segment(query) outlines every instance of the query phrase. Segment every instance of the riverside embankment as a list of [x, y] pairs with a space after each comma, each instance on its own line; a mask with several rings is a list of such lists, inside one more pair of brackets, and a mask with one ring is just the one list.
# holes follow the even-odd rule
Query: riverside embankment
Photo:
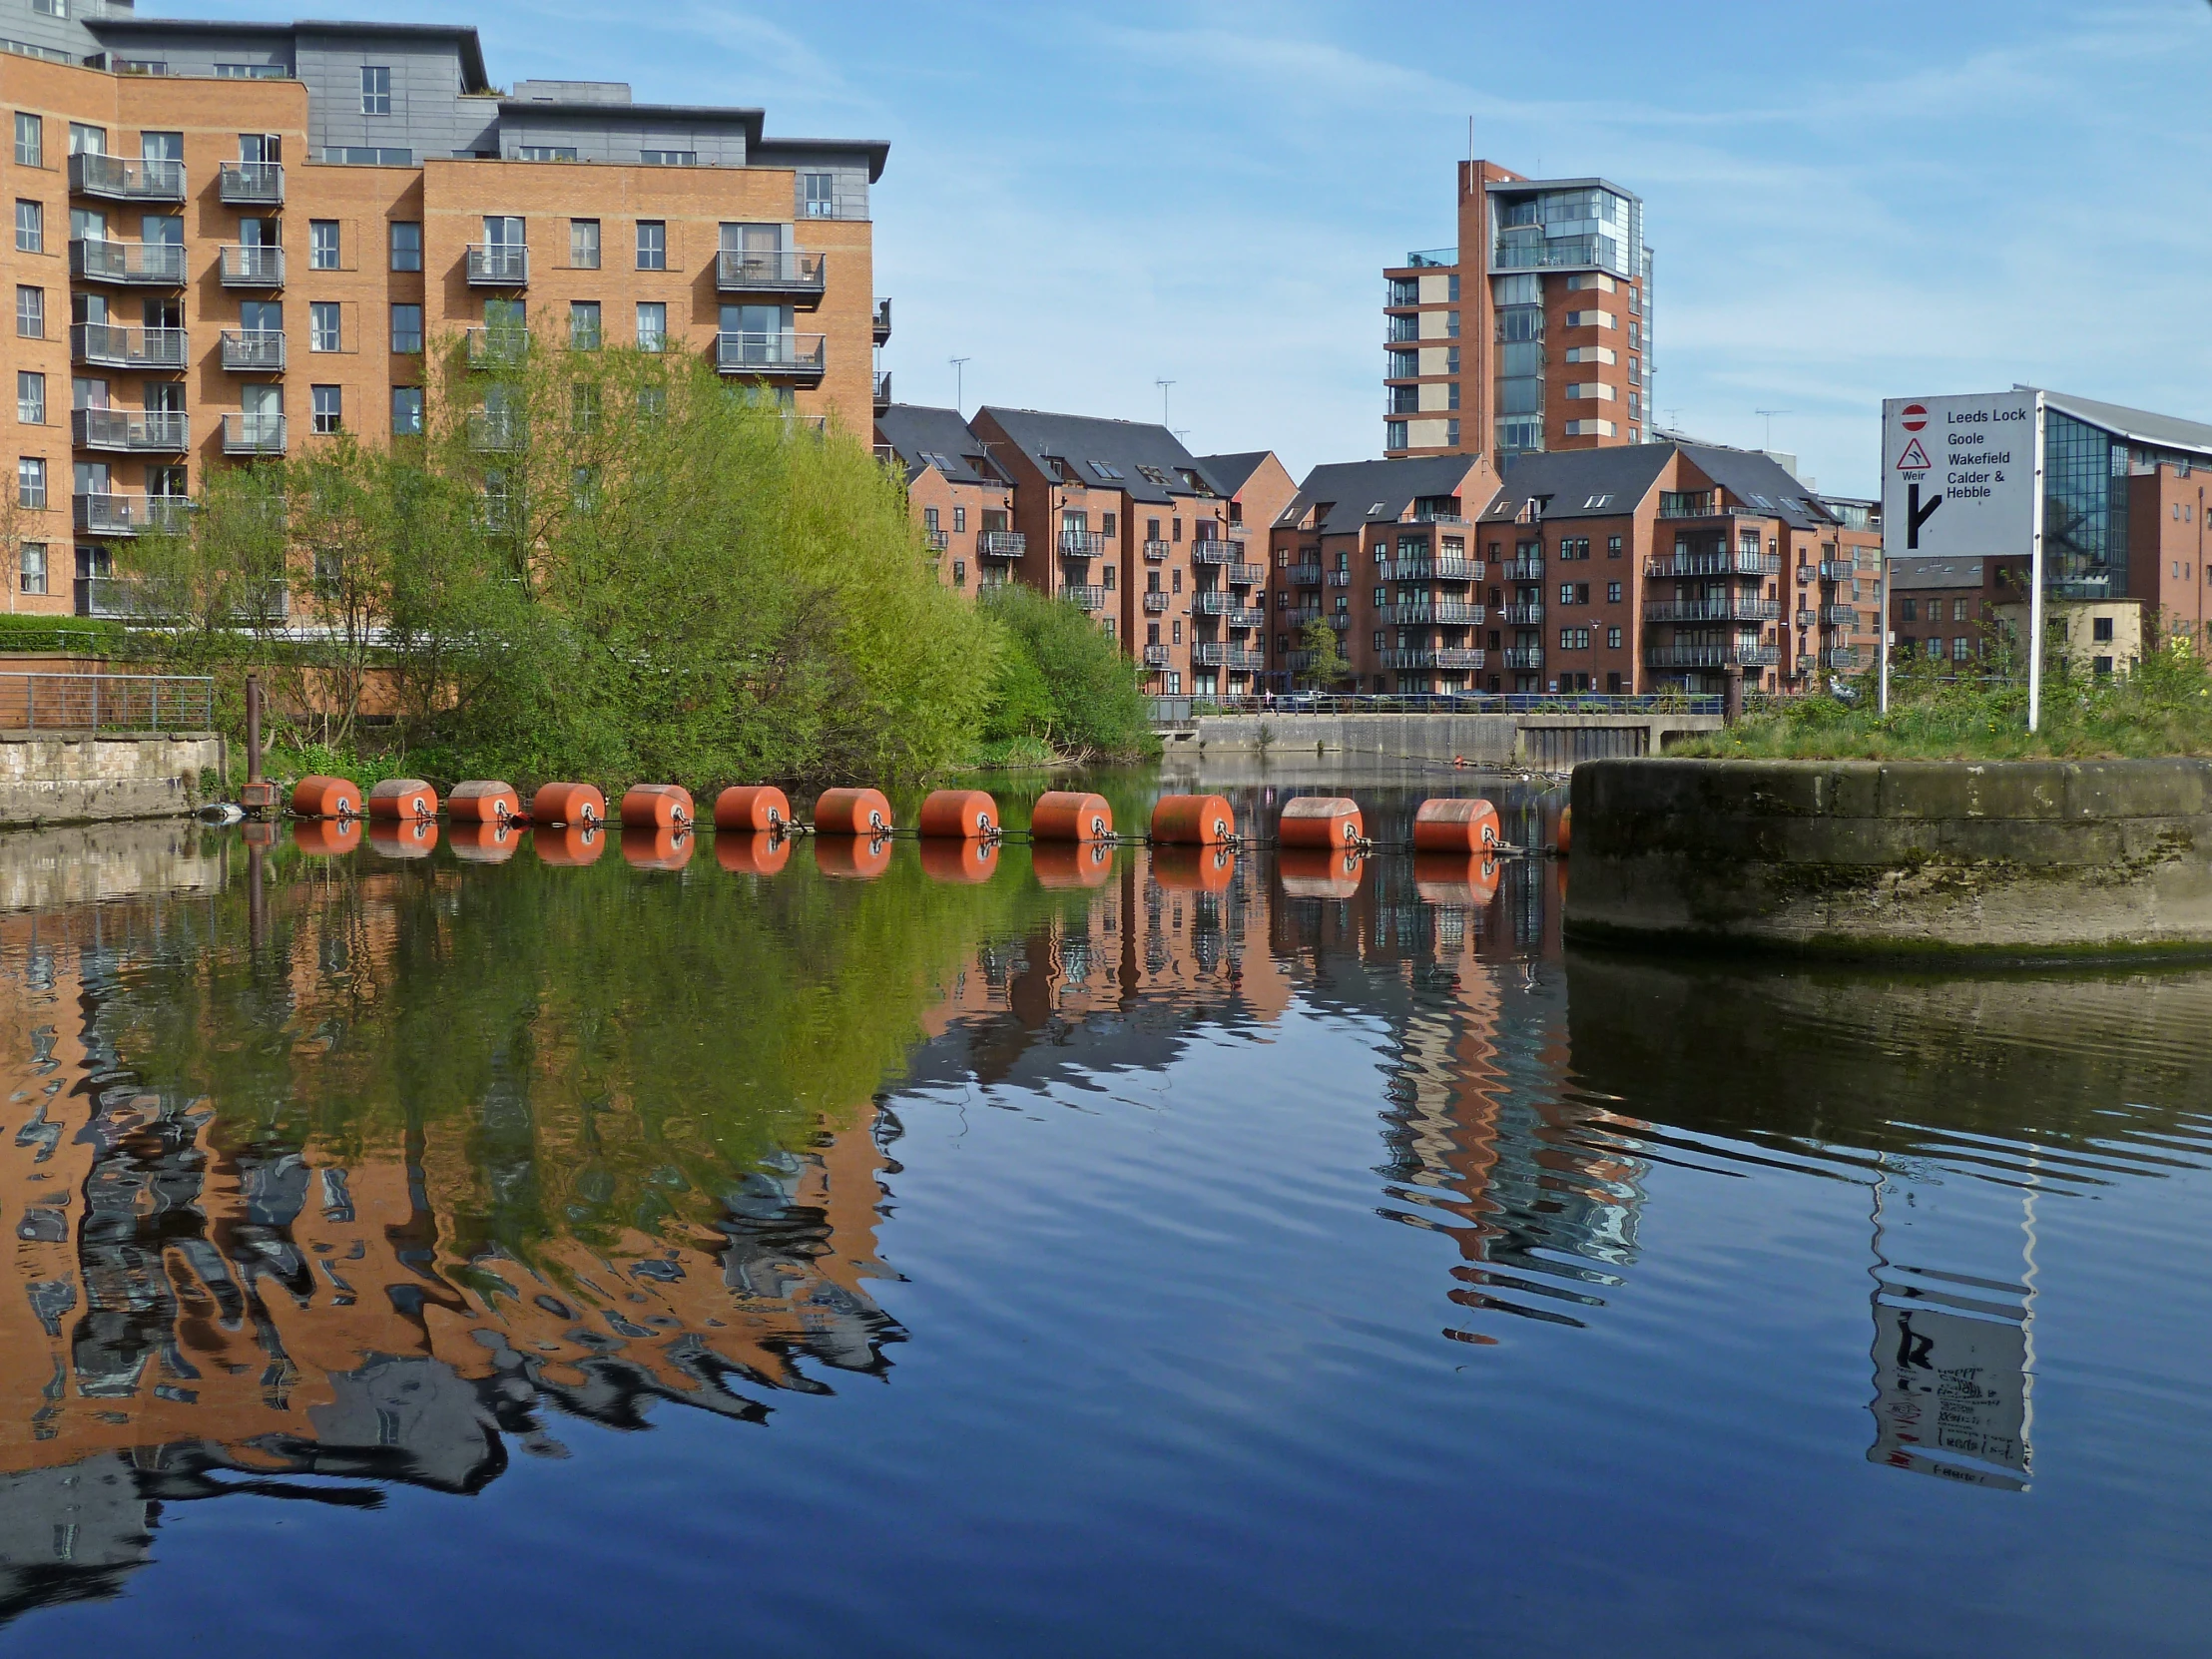
[[1611, 760], [1578, 766], [1573, 776], [1574, 849], [1564, 917], [1568, 937], [1586, 942], [1867, 955], [2042, 958], [2145, 953], [2212, 954], [2212, 761], [2164, 759], [2090, 762], [1941, 762]]

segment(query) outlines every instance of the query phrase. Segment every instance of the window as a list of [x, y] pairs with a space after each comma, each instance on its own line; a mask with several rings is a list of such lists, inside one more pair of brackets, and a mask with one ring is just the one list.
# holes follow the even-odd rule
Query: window
[[291, 78], [286, 66], [276, 63], [252, 64], [219, 62], [214, 65], [216, 78], [223, 79], [287, 79]]
[[1183, 641], [1183, 623], [1180, 619], [1172, 621], [1172, 643], [1180, 645]]
[[[1617, 650], [1622, 648], [1623, 640], [1623, 630], [1617, 626], [1607, 628], [1606, 635], [1606, 644], [1609, 649]], [[1617, 690], [1617, 676], [1611, 676], [1611, 689]]]
[[665, 349], [667, 333], [667, 306], [665, 302], [640, 302], [637, 307], [637, 343], [640, 350], [658, 352]]
[[2096, 643], [2110, 643], [2114, 638], [2114, 622], [2110, 616], [2092, 617], [2092, 640]]
[[424, 350], [423, 318], [423, 306], [416, 303], [395, 303], [390, 306], [391, 326], [391, 351], [396, 354], [414, 354]]
[[107, 133], [103, 128], [72, 122], [69, 126], [69, 149], [71, 155], [85, 154], [104, 155], [107, 149]]
[[668, 270], [666, 226], [665, 222], [640, 220], [637, 225], [637, 269], [641, 271], [664, 271]]
[[332, 301], [316, 301], [309, 304], [309, 349], [316, 352], [334, 352], [340, 349], [341, 320], [339, 303]]
[[46, 423], [46, 376], [40, 372], [18, 370], [18, 419], [20, 423], [42, 425]]
[[47, 505], [47, 477], [45, 459], [36, 457], [21, 457], [18, 466], [18, 504], [26, 509], [44, 509]]
[[421, 387], [393, 387], [391, 394], [391, 429], [394, 436], [422, 435], [424, 427], [424, 393]]
[[323, 146], [321, 160], [326, 165], [374, 166], [409, 168], [413, 166], [413, 151], [409, 148], [360, 146]]
[[601, 229], [599, 220], [571, 220], [570, 264], [573, 269], [598, 270], [601, 266]]
[[330, 434], [342, 430], [342, 395], [340, 387], [333, 385], [316, 385], [311, 387], [312, 429], [316, 434]]
[[1102, 516], [1102, 533], [1109, 538], [1117, 535], [1117, 515], [1113, 512], [1104, 512]]
[[46, 594], [48, 589], [47, 543], [22, 543], [20, 554], [20, 579], [21, 591], [27, 594]]
[[649, 166], [663, 166], [678, 167], [698, 165], [698, 152], [685, 150], [641, 150], [641, 164]]
[[321, 220], [310, 220], [309, 269], [317, 271], [334, 271], [339, 269], [339, 225], [337, 221]]
[[1902, 610], [1900, 621], [1913, 622], [1918, 620], [1917, 601], [1909, 596], [1901, 600]]
[[1963, 623], [1966, 619], [1967, 604], [1963, 598], [1953, 600], [1952, 617], [1953, 623]]
[[373, 116], [388, 116], [392, 113], [391, 98], [391, 69], [386, 66], [362, 66], [360, 70], [361, 114]]
[[[956, 504], [953, 510], [953, 531], [958, 532], [963, 532], [967, 529], [966, 516], [966, 507]], [[1112, 566], [1107, 566], [1106, 571], [1109, 586], [1111, 584]]]
[[1587, 628], [1562, 628], [1559, 633], [1559, 649], [1564, 651], [1589, 649], [1591, 631]]
[[1622, 556], [1623, 544], [1622, 537], [1616, 534], [1608, 537], [1607, 544], [1607, 555], [1609, 559], [1617, 559]]
[[392, 222], [389, 227], [390, 269], [395, 272], [420, 272], [422, 268], [422, 228], [420, 222]]
[[18, 112], [15, 117], [15, 160], [17, 165], [32, 168], [43, 168], [43, 121], [39, 116]]
[[1606, 597], [1607, 603], [1619, 603], [1622, 598], [1622, 584], [1618, 582], [1607, 583]]
[[1952, 658], [1954, 662], [1962, 663], [1968, 661], [1970, 648], [1968, 638], [1962, 636], [1952, 638]]
[[576, 382], [571, 385], [571, 430], [580, 433], [596, 432], [599, 428], [602, 405], [601, 389], [598, 385], [587, 382]]
[[37, 286], [19, 285], [17, 289], [17, 330], [20, 338], [45, 338], [44, 323], [45, 309], [43, 288]]
[[16, 205], [16, 248], [18, 252], [37, 254], [44, 252], [43, 233], [43, 205], [38, 201], [19, 200]]
[[579, 152], [575, 146], [523, 145], [517, 148], [516, 159], [526, 162], [575, 162], [579, 160]]
[[575, 300], [570, 303], [570, 344], [573, 349], [584, 350], [598, 349], [602, 342], [602, 310], [600, 301]]
[[940, 515], [938, 507], [930, 506], [923, 509], [923, 521], [925, 530], [931, 533], [937, 532], [940, 527]]
[[799, 198], [801, 218], [835, 218], [833, 187], [833, 175], [827, 172], [801, 172], [798, 177]]

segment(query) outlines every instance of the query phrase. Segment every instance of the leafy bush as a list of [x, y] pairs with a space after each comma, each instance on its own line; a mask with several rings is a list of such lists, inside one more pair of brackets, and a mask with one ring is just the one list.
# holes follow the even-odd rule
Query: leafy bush
[[1147, 754], [1156, 748], [1138, 666], [1081, 609], [1023, 586], [1008, 585], [991, 589], [978, 600], [979, 611], [1002, 633], [1000, 655], [990, 684], [982, 732], [987, 743], [1003, 745], [1025, 737], [1054, 752], [1087, 757], [1128, 758]]

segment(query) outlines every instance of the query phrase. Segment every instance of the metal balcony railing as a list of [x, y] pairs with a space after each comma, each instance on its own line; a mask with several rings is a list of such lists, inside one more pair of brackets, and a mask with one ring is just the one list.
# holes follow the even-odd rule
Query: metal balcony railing
[[1242, 630], [1264, 627], [1266, 623], [1266, 611], [1256, 608], [1239, 608], [1225, 613], [1224, 620], [1228, 628]]
[[1246, 544], [1241, 540], [1214, 538], [1192, 542], [1192, 557], [1195, 564], [1214, 566], [1242, 563]]
[[1107, 551], [1107, 539], [1104, 533], [1064, 529], [1057, 536], [1056, 550], [1063, 558], [1088, 559], [1096, 557]]
[[878, 346], [888, 342], [892, 332], [892, 303], [890, 297], [881, 297], [876, 301], [871, 330], [873, 343]]
[[186, 176], [182, 161], [140, 160], [82, 152], [68, 157], [69, 188], [75, 194], [126, 202], [184, 203], [187, 195]]
[[80, 323], [71, 325], [72, 359], [80, 364], [128, 369], [182, 369], [187, 365], [189, 346], [187, 331], [180, 328], [154, 328], [102, 323]]
[[284, 415], [256, 412], [227, 412], [224, 417], [223, 447], [227, 455], [264, 455], [284, 453], [286, 448], [286, 429]]
[[1097, 611], [1103, 609], [1106, 603], [1106, 591], [1101, 584], [1068, 584], [1059, 589], [1060, 597], [1086, 611]]
[[1169, 609], [1170, 595], [1161, 590], [1146, 590], [1142, 597], [1142, 608], [1148, 613], [1163, 614]]
[[284, 170], [278, 163], [227, 162], [221, 165], [219, 173], [220, 200], [227, 205], [254, 206], [280, 206], [284, 199]]
[[723, 251], [718, 254], [716, 273], [717, 291], [728, 294], [770, 295], [798, 300], [819, 301], [826, 288], [827, 258], [823, 254], [791, 250], [769, 251]]
[[1397, 669], [1429, 668], [1463, 670], [1484, 668], [1487, 654], [1481, 649], [1440, 647], [1436, 648], [1403, 648], [1386, 651], [1382, 655], [1385, 666]]
[[519, 362], [528, 355], [531, 336], [527, 326], [512, 324], [472, 326], [463, 330], [466, 360], [473, 366], [490, 366]]
[[1540, 556], [1532, 557], [1519, 557], [1500, 563], [1498, 574], [1501, 580], [1513, 582], [1530, 582], [1541, 581], [1544, 576], [1544, 561]]
[[819, 382], [826, 370], [826, 335], [816, 333], [727, 331], [717, 335], [716, 362], [720, 372], [759, 377]]
[[1349, 631], [1351, 624], [1351, 617], [1348, 611], [1337, 611], [1328, 616], [1328, 624], [1335, 632], [1342, 634]]
[[880, 371], [873, 376], [873, 407], [875, 412], [879, 414], [886, 412], [893, 402], [892, 389], [892, 375], [890, 371]]
[[179, 453], [189, 449], [190, 419], [184, 411], [159, 411], [140, 413], [116, 409], [73, 409], [71, 419], [73, 442], [77, 447], [105, 451]]
[[925, 529], [925, 541], [930, 550], [940, 552], [947, 550], [949, 546], [949, 533], [939, 528], [937, 529]]
[[1499, 619], [1503, 624], [1525, 626], [1540, 625], [1544, 617], [1544, 607], [1541, 601], [1520, 601], [1502, 605], [1499, 610]]
[[470, 245], [467, 251], [467, 282], [472, 286], [511, 287], [526, 285], [528, 281], [529, 264], [527, 247], [517, 245]]
[[71, 275], [81, 280], [169, 287], [182, 286], [186, 279], [185, 250], [181, 245], [161, 243], [135, 243], [107, 240], [80, 239], [70, 242]]
[[1861, 652], [1855, 648], [1833, 648], [1820, 653], [1821, 660], [1827, 668], [1849, 671], [1856, 671], [1863, 666]]
[[1457, 626], [1480, 626], [1486, 622], [1487, 609], [1484, 605], [1449, 599], [1402, 601], [1385, 609], [1385, 618], [1390, 622], [1409, 625], [1426, 624]]
[[[214, 683], [211, 677], [86, 674], [0, 674], [0, 729], [31, 731], [212, 731]], [[79, 579], [79, 616], [131, 615], [135, 611], [88, 608], [83, 590], [90, 583], [106, 585], [111, 579]]]
[[1509, 669], [1524, 671], [1541, 670], [1543, 663], [1543, 652], [1540, 646], [1515, 646], [1506, 648], [1502, 652], [1504, 666]]
[[1152, 563], [1164, 562], [1169, 556], [1171, 548], [1167, 540], [1145, 540], [1142, 549], [1145, 560]]
[[1646, 603], [1643, 612], [1645, 621], [1653, 623], [1762, 622], [1779, 620], [1782, 610], [1781, 601], [1750, 597], [1711, 597]]
[[1348, 569], [1336, 569], [1327, 573], [1327, 585], [1334, 588], [1349, 588], [1352, 584], [1352, 572]]
[[1782, 568], [1780, 555], [1740, 550], [1709, 550], [1700, 552], [1679, 552], [1654, 556], [1646, 561], [1645, 574], [1650, 577], [1723, 576], [1729, 575], [1778, 576]]
[[1825, 582], [1848, 581], [1855, 579], [1857, 573], [1855, 563], [1847, 560], [1822, 560], [1818, 566], [1819, 579]]
[[259, 329], [255, 330], [223, 330], [220, 337], [221, 361], [226, 371], [259, 373], [283, 371], [285, 364], [285, 336], [283, 330]]
[[1266, 576], [1265, 566], [1238, 562], [1225, 567], [1226, 579], [1232, 586], [1256, 586], [1264, 583]]
[[1483, 561], [1448, 555], [1424, 555], [1394, 561], [1389, 568], [1389, 579], [1395, 581], [1480, 581], [1486, 578], [1486, 566]]
[[1287, 573], [1291, 585], [1320, 586], [1323, 580], [1323, 567], [1318, 564], [1301, 564], [1288, 567]]
[[285, 270], [282, 248], [270, 245], [225, 245], [220, 250], [220, 279], [225, 286], [256, 288], [281, 287], [284, 283]]
[[163, 531], [181, 528], [190, 506], [188, 498], [139, 494], [80, 492], [74, 496], [76, 529], [88, 534], [113, 537], [134, 536], [146, 531]]
[[1025, 532], [999, 531], [980, 531], [977, 542], [978, 556], [990, 558], [1020, 558], [1025, 554], [1026, 542]]
[[1857, 632], [1860, 626], [1860, 613], [1855, 607], [1831, 605], [1822, 607], [1820, 615], [1824, 625], [1846, 628]]
[[502, 408], [471, 411], [466, 418], [467, 437], [470, 448], [482, 452], [505, 452], [520, 449], [526, 431], [518, 410]]
[[1167, 667], [1171, 661], [1170, 650], [1168, 646], [1148, 644], [1142, 649], [1142, 660], [1146, 667], [1161, 668]]
[[1779, 662], [1779, 647], [1739, 642], [1647, 645], [1644, 654], [1646, 666], [1655, 669], [1719, 669], [1734, 666], [1772, 666]]
[[1807, 609], [1799, 609], [1795, 615], [1795, 626], [1801, 630], [1813, 627], [1818, 619], [1815, 612]]
[[1235, 672], [1248, 672], [1265, 668], [1265, 654], [1260, 651], [1228, 644], [1199, 643], [1193, 646], [1193, 661], [1196, 666], [1219, 667]]

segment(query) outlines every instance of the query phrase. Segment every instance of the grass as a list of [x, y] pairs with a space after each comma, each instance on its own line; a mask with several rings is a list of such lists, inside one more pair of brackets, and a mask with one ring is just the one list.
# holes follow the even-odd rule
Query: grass
[[2152, 652], [2128, 675], [2084, 678], [2060, 666], [2045, 671], [2039, 732], [2026, 731], [2027, 688], [2023, 682], [1977, 683], [1943, 679], [1933, 663], [1893, 666], [1890, 714], [1880, 714], [1874, 674], [1862, 675], [1855, 704], [1819, 695], [1774, 705], [1671, 753], [1712, 758], [1891, 759], [1962, 760], [2135, 758], [2212, 755], [2212, 666], [2183, 645]]

